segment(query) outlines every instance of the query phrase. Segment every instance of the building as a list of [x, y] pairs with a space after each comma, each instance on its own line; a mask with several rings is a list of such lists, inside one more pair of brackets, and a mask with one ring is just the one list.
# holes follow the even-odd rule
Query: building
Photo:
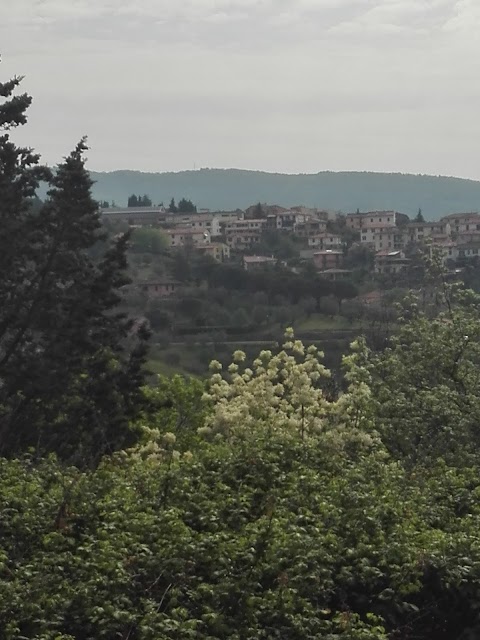
[[325, 233], [320, 234], [308, 237], [308, 247], [313, 248], [317, 247], [321, 249], [338, 249], [342, 247], [343, 242], [341, 236], [335, 234]]
[[122, 208], [114, 207], [100, 209], [100, 213], [103, 220], [113, 222], [122, 222], [134, 227], [145, 226], [152, 226], [160, 224], [165, 218], [166, 212], [163, 206], [157, 207], [140, 207]]
[[245, 270], [250, 271], [255, 269], [273, 266], [277, 264], [277, 259], [272, 256], [258, 256], [254, 255], [252, 256], [243, 256], [243, 265]]
[[378, 252], [375, 257], [375, 272], [379, 274], [397, 274], [405, 270], [410, 265], [410, 259], [406, 258], [404, 252], [400, 250], [390, 251], [384, 250]]
[[331, 268], [333, 269], [328, 269], [324, 271], [320, 271], [319, 273], [323, 278], [328, 280], [333, 281], [343, 280], [350, 277], [352, 275], [352, 271], [347, 269]]
[[450, 230], [450, 234], [463, 235], [461, 234], [476, 232], [480, 232], [480, 216], [478, 212], [472, 212], [470, 213], [457, 213], [448, 215], [441, 218], [440, 223], [442, 223], [449, 226]]
[[434, 242], [445, 240], [450, 236], [450, 226], [448, 223], [436, 222], [411, 222], [402, 227], [403, 242], [404, 246], [410, 243], [421, 243], [430, 238]]
[[266, 226], [266, 219], [246, 219], [244, 220], [239, 220], [226, 223], [224, 227], [224, 236], [229, 247], [234, 250], [244, 250], [249, 248], [260, 242], [262, 232]]
[[310, 237], [319, 236], [326, 232], [327, 224], [326, 220], [309, 220], [298, 224], [296, 230], [296, 234], [299, 238], [306, 239]]
[[408, 216], [394, 211], [371, 211], [373, 212], [357, 213], [350, 213], [346, 215], [346, 227], [362, 232], [365, 229], [370, 229], [391, 227], [395, 227], [404, 219], [408, 222]]
[[281, 212], [267, 214], [267, 228], [292, 232], [296, 232], [298, 225], [304, 224], [308, 217], [306, 214], [296, 211], [289, 210]]
[[471, 260], [479, 257], [480, 253], [480, 242], [469, 242], [471, 243], [457, 245], [453, 249], [453, 255], [449, 256], [456, 260]]
[[196, 247], [197, 250], [205, 255], [208, 255], [218, 262], [224, 262], [230, 259], [230, 248], [227, 244], [223, 243], [212, 242], [211, 244], [200, 245]]
[[176, 227], [172, 229], [165, 229], [164, 232], [169, 242], [169, 246], [173, 247], [192, 246], [196, 247], [201, 245], [210, 244], [211, 238], [210, 234], [208, 231], [200, 229], [197, 230], [189, 227], [185, 228], [178, 228]]
[[316, 251], [313, 256], [313, 262], [315, 266], [318, 270], [325, 271], [331, 269], [339, 269], [342, 267], [344, 259], [344, 255], [342, 251], [327, 249], [326, 250]]
[[207, 231], [212, 236], [221, 236], [221, 220], [218, 216], [207, 213], [201, 213], [183, 214], [177, 213], [175, 214], [170, 214], [165, 219], [164, 225], [174, 228], [190, 228], [197, 231]]
[[153, 281], [144, 282], [139, 284], [138, 287], [148, 295], [152, 297], [168, 297], [176, 293], [181, 284], [177, 281], [166, 278], [164, 279], [160, 279]]

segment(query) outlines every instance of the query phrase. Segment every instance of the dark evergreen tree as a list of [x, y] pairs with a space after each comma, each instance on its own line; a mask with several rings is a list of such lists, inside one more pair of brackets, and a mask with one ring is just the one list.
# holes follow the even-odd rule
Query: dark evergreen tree
[[127, 207], [129, 208], [133, 208], [139, 206], [139, 204], [137, 196], [134, 194], [130, 195], [127, 202]]
[[178, 211], [177, 207], [175, 203], [175, 200], [172, 196], [172, 198], [169, 205], [168, 211], [171, 213], [175, 213]]
[[150, 198], [146, 193], [143, 197], [139, 197], [139, 205], [143, 207], [152, 207], [152, 202]]
[[[0, 219], [2, 226], [0, 241], [0, 422], [0, 453], [10, 455], [34, 446], [39, 452], [54, 451], [77, 463], [92, 462], [98, 456], [131, 440], [129, 422], [141, 404], [142, 369], [145, 356], [145, 331], [117, 311], [120, 287], [126, 284], [125, 272], [128, 235], [121, 235], [110, 246], [102, 230], [97, 204], [91, 197], [92, 182], [84, 165], [85, 141], [81, 141], [53, 175], [38, 164], [38, 157], [29, 150], [17, 148], [10, 139], [8, 129], [26, 121], [25, 112], [31, 102], [28, 96], [11, 97], [21, 79], [0, 85], [0, 93], [5, 99], [0, 106], [0, 126], [3, 131], [0, 141]], [[48, 198], [39, 212], [33, 212], [29, 204], [41, 179], [50, 182]], [[91, 249], [100, 242], [105, 243], [106, 248], [98, 260], [93, 260]]]
[[419, 207], [418, 212], [415, 218], [415, 221], [421, 223], [425, 222], [421, 207], [420, 209]]
[[183, 198], [179, 201], [177, 210], [181, 213], [193, 213], [197, 212], [197, 208], [196, 207], [191, 200], [188, 200], [184, 198]]
[[253, 218], [258, 219], [264, 218], [265, 216], [263, 208], [261, 203], [259, 202], [258, 202], [254, 209]]

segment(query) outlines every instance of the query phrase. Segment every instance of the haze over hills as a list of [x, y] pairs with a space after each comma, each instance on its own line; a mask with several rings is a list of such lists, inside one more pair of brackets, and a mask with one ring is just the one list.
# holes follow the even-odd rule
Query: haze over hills
[[434, 219], [449, 213], [476, 211], [480, 209], [480, 182], [460, 178], [420, 175], [361, 172], [323, 172], [316, 174], [291, 175], [232, 169], [203, 169], [195, 171], [186, 171], [175, 173], [147, 173], [125, 170], [110, 172], [91, 172], [92, 178], [96, 181], [93, 191], [98, 200], [114, 201], [117, 206], [126, 206], [127, 199], [130, 194], [148, 194], [155, 204], [185, 197], [191, 199], [200, 208], [208, 208], [214, 210], [244, 208], [256, 202], [291, 206], [299, 204], [346, 212], [360, 210], [392, 209], [412, 215], [416, 214], [420, 207], [426, 219]]

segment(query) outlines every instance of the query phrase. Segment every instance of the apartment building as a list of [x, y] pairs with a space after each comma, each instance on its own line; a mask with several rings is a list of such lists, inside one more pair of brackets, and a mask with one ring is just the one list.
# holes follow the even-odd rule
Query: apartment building
[[404, 217], [408, 222], [408, 216], [394, 211], [371, 211], [373, 212], [359, 213], [350, 213], [346, 215], [346, 223], [347, 227], [362, 232], [366, 229], [370, 229], [390, 227], [395, 227]]
[[243, 220], [232, 221], [225, 224], [223, 232], [229, 247], [234, 250], [244, 250], [260, 242], [262, 232], [266, 227], [267, 219], [245, 219]]

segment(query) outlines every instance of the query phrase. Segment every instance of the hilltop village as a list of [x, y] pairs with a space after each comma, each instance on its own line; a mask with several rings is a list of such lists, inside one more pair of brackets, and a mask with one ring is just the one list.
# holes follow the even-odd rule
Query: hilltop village
[[[397, 275], [408, 271], [421, 250], [434, 248], [447, 268], [462, 267], [465, 261], [477, 257], [480, 246], [480, 215], [476, 213], [454, 213], [432, 222], [424, 221], [421, 210], [413, 221], [405, 214], [394, 211], [374, 211], [343, 214], [299, 206], [288, 209], [280, 206], [256, 204], [246, 210], [173, 212], [162, 206], [156, 207], [102, 208], [104, 222], [126, 224], [134, 228], [161, 229], [167, 247], [174, 249], [190, 249], [219, 262], [241, 263], [246, 270], [272, 266], [280, 262], [294, 266], [310, 262], [321, 277], [331, 280], [351, 278], [359, 262], [372, 273]], [[172, 290], [163, 290], [163, 294], [170, 294]]]
[[134, 317], [147, 320], [160, 350], [156, 358], [176, 366], [184, 361], [189, 372], [200, 373], [191, 362], [196, 347], [203, 345], [203, 351], [195, 357], [197, 364], [218, 356], [219, 345], [254, 343], [276, 340], [286, 324], [293, 326], [298, 335], [309, 340], [316, 340], [339, 358], [352, 336], [359, 332], [370, 337], [372, 345], [381, 348], [395, 324], [396, 305], [411, 291], [420, 292], [425, 303], [434, 296], [427, 265], [434, 262], [447, 280], [462, 281], [473, 289], [480, 289], [480, 270], [477, 266], [480, 246], [480, 215], [476, 213], [455, 213], [434, 221], [425, 221], [420, 210], [414, 220], [394, 210], [342, 213], [298, 206], [289, 208], [258, 203], [244, 210], [226, 211], [197, 210], [191, 201], [183, 199], [176, 206], [173, 200], [168, 207], [150, 205], [149, 197], [131, 197], [129, 208], [105, 207], [101, 209], [103, 222], [112, 234], [132, 229], [129, 263], [130, 284], [124, 288], [125, 310]]

